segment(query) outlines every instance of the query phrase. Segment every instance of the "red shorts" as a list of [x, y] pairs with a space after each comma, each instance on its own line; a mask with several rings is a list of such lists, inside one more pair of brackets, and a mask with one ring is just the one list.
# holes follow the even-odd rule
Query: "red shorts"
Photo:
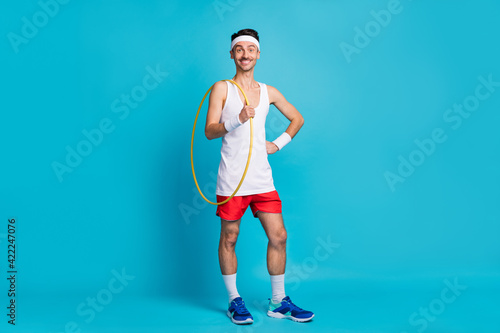
[[[276, 190], [270, 192], [244, 196], [235, 196], [230, 200], [227, 203], [217, 206], [216, 215], [225, 220], [232, 221], [239, 220], [244, 214], [248, 206], [250, 205], [254, 217], [257, 217], [257, 212], [261, 211], [269, 213], [282, 213], [282, 204], [280, 199]], [[217, 202], [223, 201], [230, 196], [221, 196], [217, 195]]]

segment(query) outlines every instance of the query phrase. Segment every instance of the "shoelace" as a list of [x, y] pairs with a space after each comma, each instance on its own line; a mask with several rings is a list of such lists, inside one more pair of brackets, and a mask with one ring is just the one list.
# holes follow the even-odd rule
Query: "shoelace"
[[298, 311], [304, 311], [303, 309], [297, 306], [292, 302], [290, 298], [288, 298], [284, 300], [288, 303], [288, 304], [290, 308], [290, 310], [294, 310], [294, 309]]
[[239, 301], [234, 301], [236, 310], [236, 312], [243, 315], [250, 314], [248, 310], [246, 308], [243, 301], [237, 300]]

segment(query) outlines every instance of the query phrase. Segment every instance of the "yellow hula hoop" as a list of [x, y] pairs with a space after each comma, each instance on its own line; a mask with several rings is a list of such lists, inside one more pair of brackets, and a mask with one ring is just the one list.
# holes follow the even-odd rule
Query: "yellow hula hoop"
[[[196, 115], [194, 123], [192, 132], [191, 145], [191, 164], [194, 181], [199, 192], [205, 201], [213, 205], [220, 205], [224, 204], [234, 197], [238, 191], [242, 184], [245, 178], [249, 166], [253, 144], [253, 118], [250, 118], [250, 143], [248, 156], [246, 165], [241, 179], [238, 185], [233, 193], [225, 200], [221, 202], [213, 202], [207, 199], [202, 192], [197, 181], [195, 173], [193, 158], [193, 148], [195, 133], [196, 126], [199, 114], [205, 99], [214, 86], [212, 85], [205, 94], [201, 102]], [[247, 97], [245, 93], [239, 84], [232, 80], [222, 80], [224, 81], [228, 81], [236, 85], [242, 93], [245, 99], [246, 105], [250, 105], [249, 104]]]

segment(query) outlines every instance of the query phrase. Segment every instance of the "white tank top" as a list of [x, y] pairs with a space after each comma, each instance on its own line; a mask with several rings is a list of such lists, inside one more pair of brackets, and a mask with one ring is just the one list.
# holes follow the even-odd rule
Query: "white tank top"
[[[253, 120], [253, 148], [249, 168], [243, 183], [236, 195], [239, 196], [256, 194], [268, 192], [275, 190], [272, 175], [272, 171], [269, 163], [266, 148], [265, 124], [267, 115], [269, 111], [269, 100], [267, 88], [265, 84], [258, 82], [260, 89], [260, 99], [259, 104], [255, 109], [256, 114]], [[218, 172], [216, 194], [223, 196], [229, 196], [233, 193], [242, 177], [246, 164], [248, 156], [250, 137], [250, 121], [248, 121], [225, 135], [222, 139], [221, 158]], [[226, 101], [221, 116], [220, 123], [223, 123], [239, 114], [244, 105], [238, 93], [238, 88], [233, 84], [227, 81], [227, 88], [228, 86]]]

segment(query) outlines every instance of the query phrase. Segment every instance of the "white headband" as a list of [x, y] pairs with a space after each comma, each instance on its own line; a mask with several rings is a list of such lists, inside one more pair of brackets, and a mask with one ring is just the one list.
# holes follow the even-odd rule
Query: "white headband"
[[234, 39], [231, 44], [231, 51], [237, 43], [241, 41], [247, 41], [256, 44], [258, 50], [260, 51], [260, 45], [257, 39], [251, 36], [247, 35], [242, 35], [244, 36], [240, 36]]

